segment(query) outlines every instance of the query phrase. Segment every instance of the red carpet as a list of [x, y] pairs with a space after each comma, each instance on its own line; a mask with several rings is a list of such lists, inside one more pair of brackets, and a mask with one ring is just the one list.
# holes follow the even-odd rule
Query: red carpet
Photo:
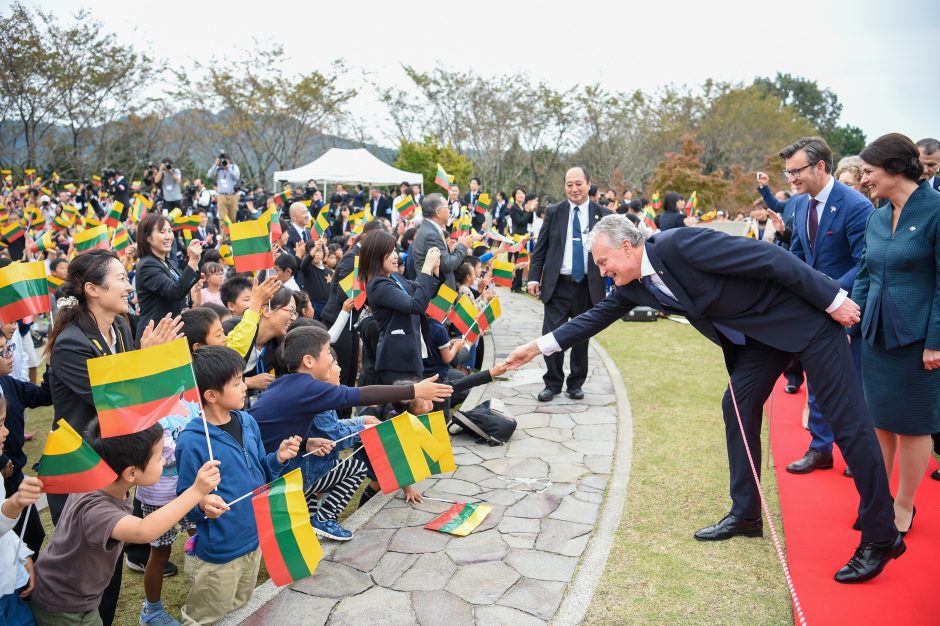
[[[774, 391], [771, 442], [782, 511], [787, 554], [792, 576], [808, 625], [861, 625], [870, 624], [919, 625], [940, 625], [938, 602], [940, 595], [940, 483], [925, 476], [916, 497], [917, 515], [913, 528], [906, 538], [908, 549], [904, 555], [890, 563], [879, 577], [861, 585], [839, 585], [832, 576], [851, 556], [860, 539], [860, 533], [850, 529], [857, 513], [858, 497], [853, 481], [842, 474], [845, 464], [836, 447], [834, 469], [793, 476], [785, 471], [786, 465], [802, 456], [808, 447], [810, 435], [801, 425], [802, 410], [806, 400], [805, 385], [796, 396], [783, 393], [785, 383], [782, 378]], [[938, 463], [932, 458], [927, 473], [937, 469]], [[897, 479], [896, 474], [891, 486], [894, 492]]]

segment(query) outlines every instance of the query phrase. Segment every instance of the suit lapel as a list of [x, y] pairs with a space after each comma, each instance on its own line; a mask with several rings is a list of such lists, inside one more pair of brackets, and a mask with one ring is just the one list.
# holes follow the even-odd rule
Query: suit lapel
[[824, 245], [827, 233], [832, 222], [841, 208], [843, 196], [838, 181], [836, 181], [824, 207], [819, 222], [819, 227], [816, 239], [816, 246]]
[[655, 242], [648, 241], [646, 244], [646, 250], [648, 258], [659, 276], [674, 295], [676, 300], [693, 316], [699, 316], [699, 310], [682, 286], [676, 281], [655, 252]]
[[[796, 206], [794, 222], [795, 228], [799, 229], [799, 236], [804, 243], [803, 248], [807, 264], [813, 266], [814, 256], [814, 249], [809, 245], [808, 226], [809, 205], [811, 197], [806, 193], [805, 200]], [[817, 242], [819, 237], [817, 229]]]

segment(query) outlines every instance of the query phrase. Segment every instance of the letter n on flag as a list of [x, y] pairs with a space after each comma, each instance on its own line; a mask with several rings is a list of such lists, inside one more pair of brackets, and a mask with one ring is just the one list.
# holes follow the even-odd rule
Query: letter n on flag
[[403, 487], [414, 484], [433, 474], [431, 464], [441, 472], [451, 471], [455, 469], [450, 443], [446, 428], [443, 424], [443, 413], [438, 417], [436, 413], [426, 416], [427, 422], [408, 413], [404, 413], [390, 420], [361, 431], [360, 436], [383, 493], [391, 493]]

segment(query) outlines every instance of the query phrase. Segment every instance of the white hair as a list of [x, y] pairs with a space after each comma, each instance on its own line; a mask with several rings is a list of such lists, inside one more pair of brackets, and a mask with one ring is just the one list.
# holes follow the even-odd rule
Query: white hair
[[620, 248], [625, 240], [635, 248], [641, 246], [644, 241], [644, 236], [626, 216], [618, 214], [609, 214], [596, 223], [590, 233], [589, 246], [592, 247], [597, 237], [601, 235], [605, 235], [613, 248]]

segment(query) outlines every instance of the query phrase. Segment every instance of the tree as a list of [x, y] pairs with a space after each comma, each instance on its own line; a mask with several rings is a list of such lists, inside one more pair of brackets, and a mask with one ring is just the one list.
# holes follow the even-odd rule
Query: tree
[[473, 162], [452, 148], [439, 145], [431, 136], [427, 136], [420, 142], [414, 142], [403, 139], [400, 141], [399, 154], [393, 166], [406, 171], [422, 173], [425, 183], [425, 193], [439, 192], [444, 193], [442, 189], [434, 184], [437, 171], [437, 164], [441, 165], [449, 175], [454, 177], [454, 181], [464, 189], [475, 171]]
[[[335, 81], [346, 71], [342, 61], [335, 61], [327, 73], [314, 71], [298, 76], [287, 76], [283, 70], [284, 52], [281, 46], [264, 46], [256, 45], [239, 62], [203, 66], [197, 62], [192, 70], [176, 73], [180, 86], [176, 95], [189, 105], [200, 120], [204, 130], [202, 150], [206, 153], [225, 148], [239, 165], [244, 180], [261, 181], [276, 169], [295, 166], [304, 152], [311, 138], [323, 134], [324, 130], [337, 130], [347, 115], [344, 102], [356, 93], [341, 92]], [[192, 75], [202, 75], [201, 79], [192, 79]]]
[[729, 184], [720, 173], [705, 174], [701, 157], [705, 149], [692, 134], [687, 134], [681, 139], [679, 152], [667, 152], [665, 160], [661, 162], [650, 182], [649, 187], [652, 191], [663, 194], [668, 191], [676, 191], [687, 196], [695, 191], [701, 207], [719, 206], [725, 199]]

